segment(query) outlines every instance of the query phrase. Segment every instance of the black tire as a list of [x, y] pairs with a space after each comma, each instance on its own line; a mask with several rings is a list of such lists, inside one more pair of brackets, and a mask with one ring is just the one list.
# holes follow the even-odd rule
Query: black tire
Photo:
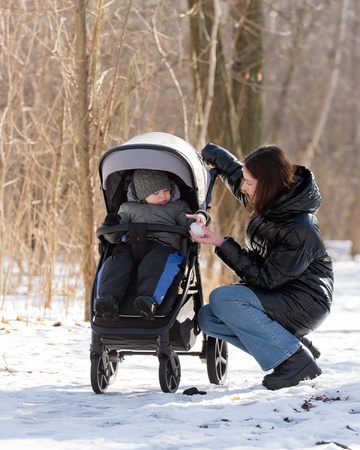
[[176, 392], [178, 388], [180, 383], [181, 373], [180, 360], [178, 356], [175, 352], [171, 352], [174, 359], [174, 368], [171, 362], [170, 356], [164, 354], [159, 357], [159, 379], [161, 388], [164, 393], [172, 393]]
[[116, 379], [114, 378], [113, 365], [117, 363], [110, 363], [108, 354], [104, 352], [103, 357], [104, 355], [105, 365], [102, 355], [94, 354], [91, 359], [91, 383], [93, 390], [96, 394], [104, 394], [107, 390], [108, 386]]
[[227, 375], [228, 363], [228, 353], [227, 342], [213, 337], [207, 337], [206, 354], [206, 358], [208, 377], [211, 383], [218, 385], [224, 384]]

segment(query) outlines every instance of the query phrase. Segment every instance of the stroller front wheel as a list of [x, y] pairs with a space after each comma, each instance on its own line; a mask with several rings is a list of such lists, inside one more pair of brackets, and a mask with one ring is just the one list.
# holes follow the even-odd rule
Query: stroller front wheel
[[162, 354], [159, 358], [159, 379], [161, 388], [163, 392], [168, 393], [172, 393], [176, 392], [178, 388], [180, 383], [181, 373], [180, 360], [177, 354], [172, 351], [170, 355]]
[[91, 383], [93, 390], [96, 394], [104, 394], [107, 390], [109, 385], [115, 381], [119, 363], [110, 361], [109, 354], [105, 351], [102, 355], [94, 354], [91, 359]]

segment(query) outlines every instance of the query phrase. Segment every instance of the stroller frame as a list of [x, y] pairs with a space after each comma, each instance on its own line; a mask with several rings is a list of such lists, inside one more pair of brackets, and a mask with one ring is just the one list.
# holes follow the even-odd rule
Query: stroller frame
[[[153, 224], [137, 224], [131, 232], [132, 239], [136, 239], [137, 233], [158, 232], [167, 232], [178, 233], [182, 239], [182, 250], [185, 256], [184, 266], [175, 279], [159, 309], [159, 313], [153, 322], [145, 321], [138, 316], [126, 302], [119, 320], [110, 323], [96, 317], [95, 308], [98, 274], [107, 257], [111, 254], [114, 245], [105, 240], [104, 235], [110, 232], [129, 232], [133, 224], [120, 224], [110, 227], [104, 225], [97, 229], [96, 236], [99, 241], [99, 251], [100, 257], [92, 288], [90, 304], [91, 318], [91, 341], [90, 348], [91, 370], [91, 384], [95, 393], [102, 395], [115, 380], [120, 365], [126, 356], [137, 355], [150, 355], [157, 356], [159, 361], [159, 381], [162, 392], [176, 392], [180, 384], [181, 372], [179, 355], [198, 356], [202, 362], [206, 363], [209, 380], [214, 384], [223, 384], [226, 378], [228, 353], [226, 342], [203, 334], [197, 324], [197, 312], [204, 305], [199, 260], [200, 245], [194, 242], [185, 228], [176, 226]], [[134, 168], [145, 168], [146, 160], [142, 165], [131, 156], [130, 163], [121, 161], [114, 164], [106, 164], [107, 158], [113, 154], [112, 163], [117, 159], [119, 152], [133, 152], [137, 150], [156, 152], [163, 152], [176, 160], [180, 160], [180, 165], [188, 166], [194, 155], [190, 155], [176, 152], [178, 144], [190, 147], [185, 152], [195, 152], [194, 148], [181, 139], [166, 133], [147, 133], [134, 138], [122, 145], [109, 150], [101, 158], [99, 164], [99, 174], [107, 212], [117, 212], [126, 186], [125, 180]], [[208, 208], [217, 173], [213, 169], [207, 173], [206, 189], [198, 184], [199, 173], [190, 173], [185, 176], [186, 181], [182, 184], [183, 192], [203, 192], [203, 199], [185, 198], [193, 209]], [[190, 351], [200, 333], [202, 333], [202, 344], [201, 351]], [[109, 180], [112, 175], [120, 180], [119, 186], [110, 188]], [[153, 160], [150, 168], [165, 170], [162, 165], [154, 167]], [[131, 297], [131, 288], [124, 298]], [[170, 177], [177, 174], [168, 172]], [[181, 183], [180, 179], [176, 177], [176, 181]], [[162, 162], [167, 158], [161, 158]]]

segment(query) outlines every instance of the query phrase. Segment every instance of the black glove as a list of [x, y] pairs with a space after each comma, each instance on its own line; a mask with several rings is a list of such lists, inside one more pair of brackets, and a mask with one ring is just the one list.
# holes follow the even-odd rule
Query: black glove
[[103, 221], [102, 225], [107, 226], [111, 226], [116, 225], [120, 222], [121, 218], [119, 214], [115, 213], [109, 213], [105, 218], [104, 223]]
[[191, 387], [193, 388], [189, 388], [185, 390], [184, 390], [183, 394], [191, 396], [196, 394], [205, 395], [206, 393], [206, 391], [200, 391], [195, 387]]

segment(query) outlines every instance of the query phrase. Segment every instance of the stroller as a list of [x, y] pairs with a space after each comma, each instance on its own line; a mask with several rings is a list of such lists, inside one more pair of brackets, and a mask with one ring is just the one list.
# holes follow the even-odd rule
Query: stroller
[[[203, 303], [203, 297], [199, 263], [200, 245], [192, 240], [186, 228], [177, 226], [153, 224], [135, 224], [102, 225], [95, 233], [99, 241], [99, 261], [92, 288], [90, 305], [91, 311], [91, 343], [90, 347], [91, 369], [91, 382], [94, 393], [103, 394], [115, 380], [119, 366], [125, 356], [136, 355], [150, 355], [157, 356], [159, 361], [159, 382], [163, 392], [176, 392], [180, 384], [181, 372], [179, 355], [198, 356], [207, 366], [207, 371], [210, 382], [219, 385], [223, 384], [226, 378], [228, 363], [228, 349], [225, 341], [207, 336], [201, 332], [197, 324], [197, 314]], [[167, 292], [163, 302], [157, 309], [155, 320], [151, 321], [143, 320], [133, 306], [136, 290], [136, 278], [132, 281], [119, 308], [119, 318], [111, 321], [96, 315], [95, 308], [99, 272], [106, 259], [112, 255], [114, 244], [109, 243], [103, 236], [110, 232], [120, 232], [129, 235], [132, 251], [141, 252], [146, 243], [147, 232], [163, 232], [180, 233], [182, 250], [185, 258], [181, 268]], [[166, 171], [170, 179], [176, 183], [180, 190], [181, 198], [185, 200], [193, 211], [209, 208], [211, 193], [217, 174], [215, 169], [207, 170], [193, 147], [185, 141], [173, 135], [161, 132], [151, 132], [134, 137], [122, 145], [113, 148], [104, 153], [99, 162], [99, 173], [103, 195], [107, 213], [116, 213], [123, 202], [127, 201], [127, 189], [131, 181], [134, 169], [153, 169]], [[194, 345], [200, 332], [202, 336], [201, 352], [189, 352]]]

